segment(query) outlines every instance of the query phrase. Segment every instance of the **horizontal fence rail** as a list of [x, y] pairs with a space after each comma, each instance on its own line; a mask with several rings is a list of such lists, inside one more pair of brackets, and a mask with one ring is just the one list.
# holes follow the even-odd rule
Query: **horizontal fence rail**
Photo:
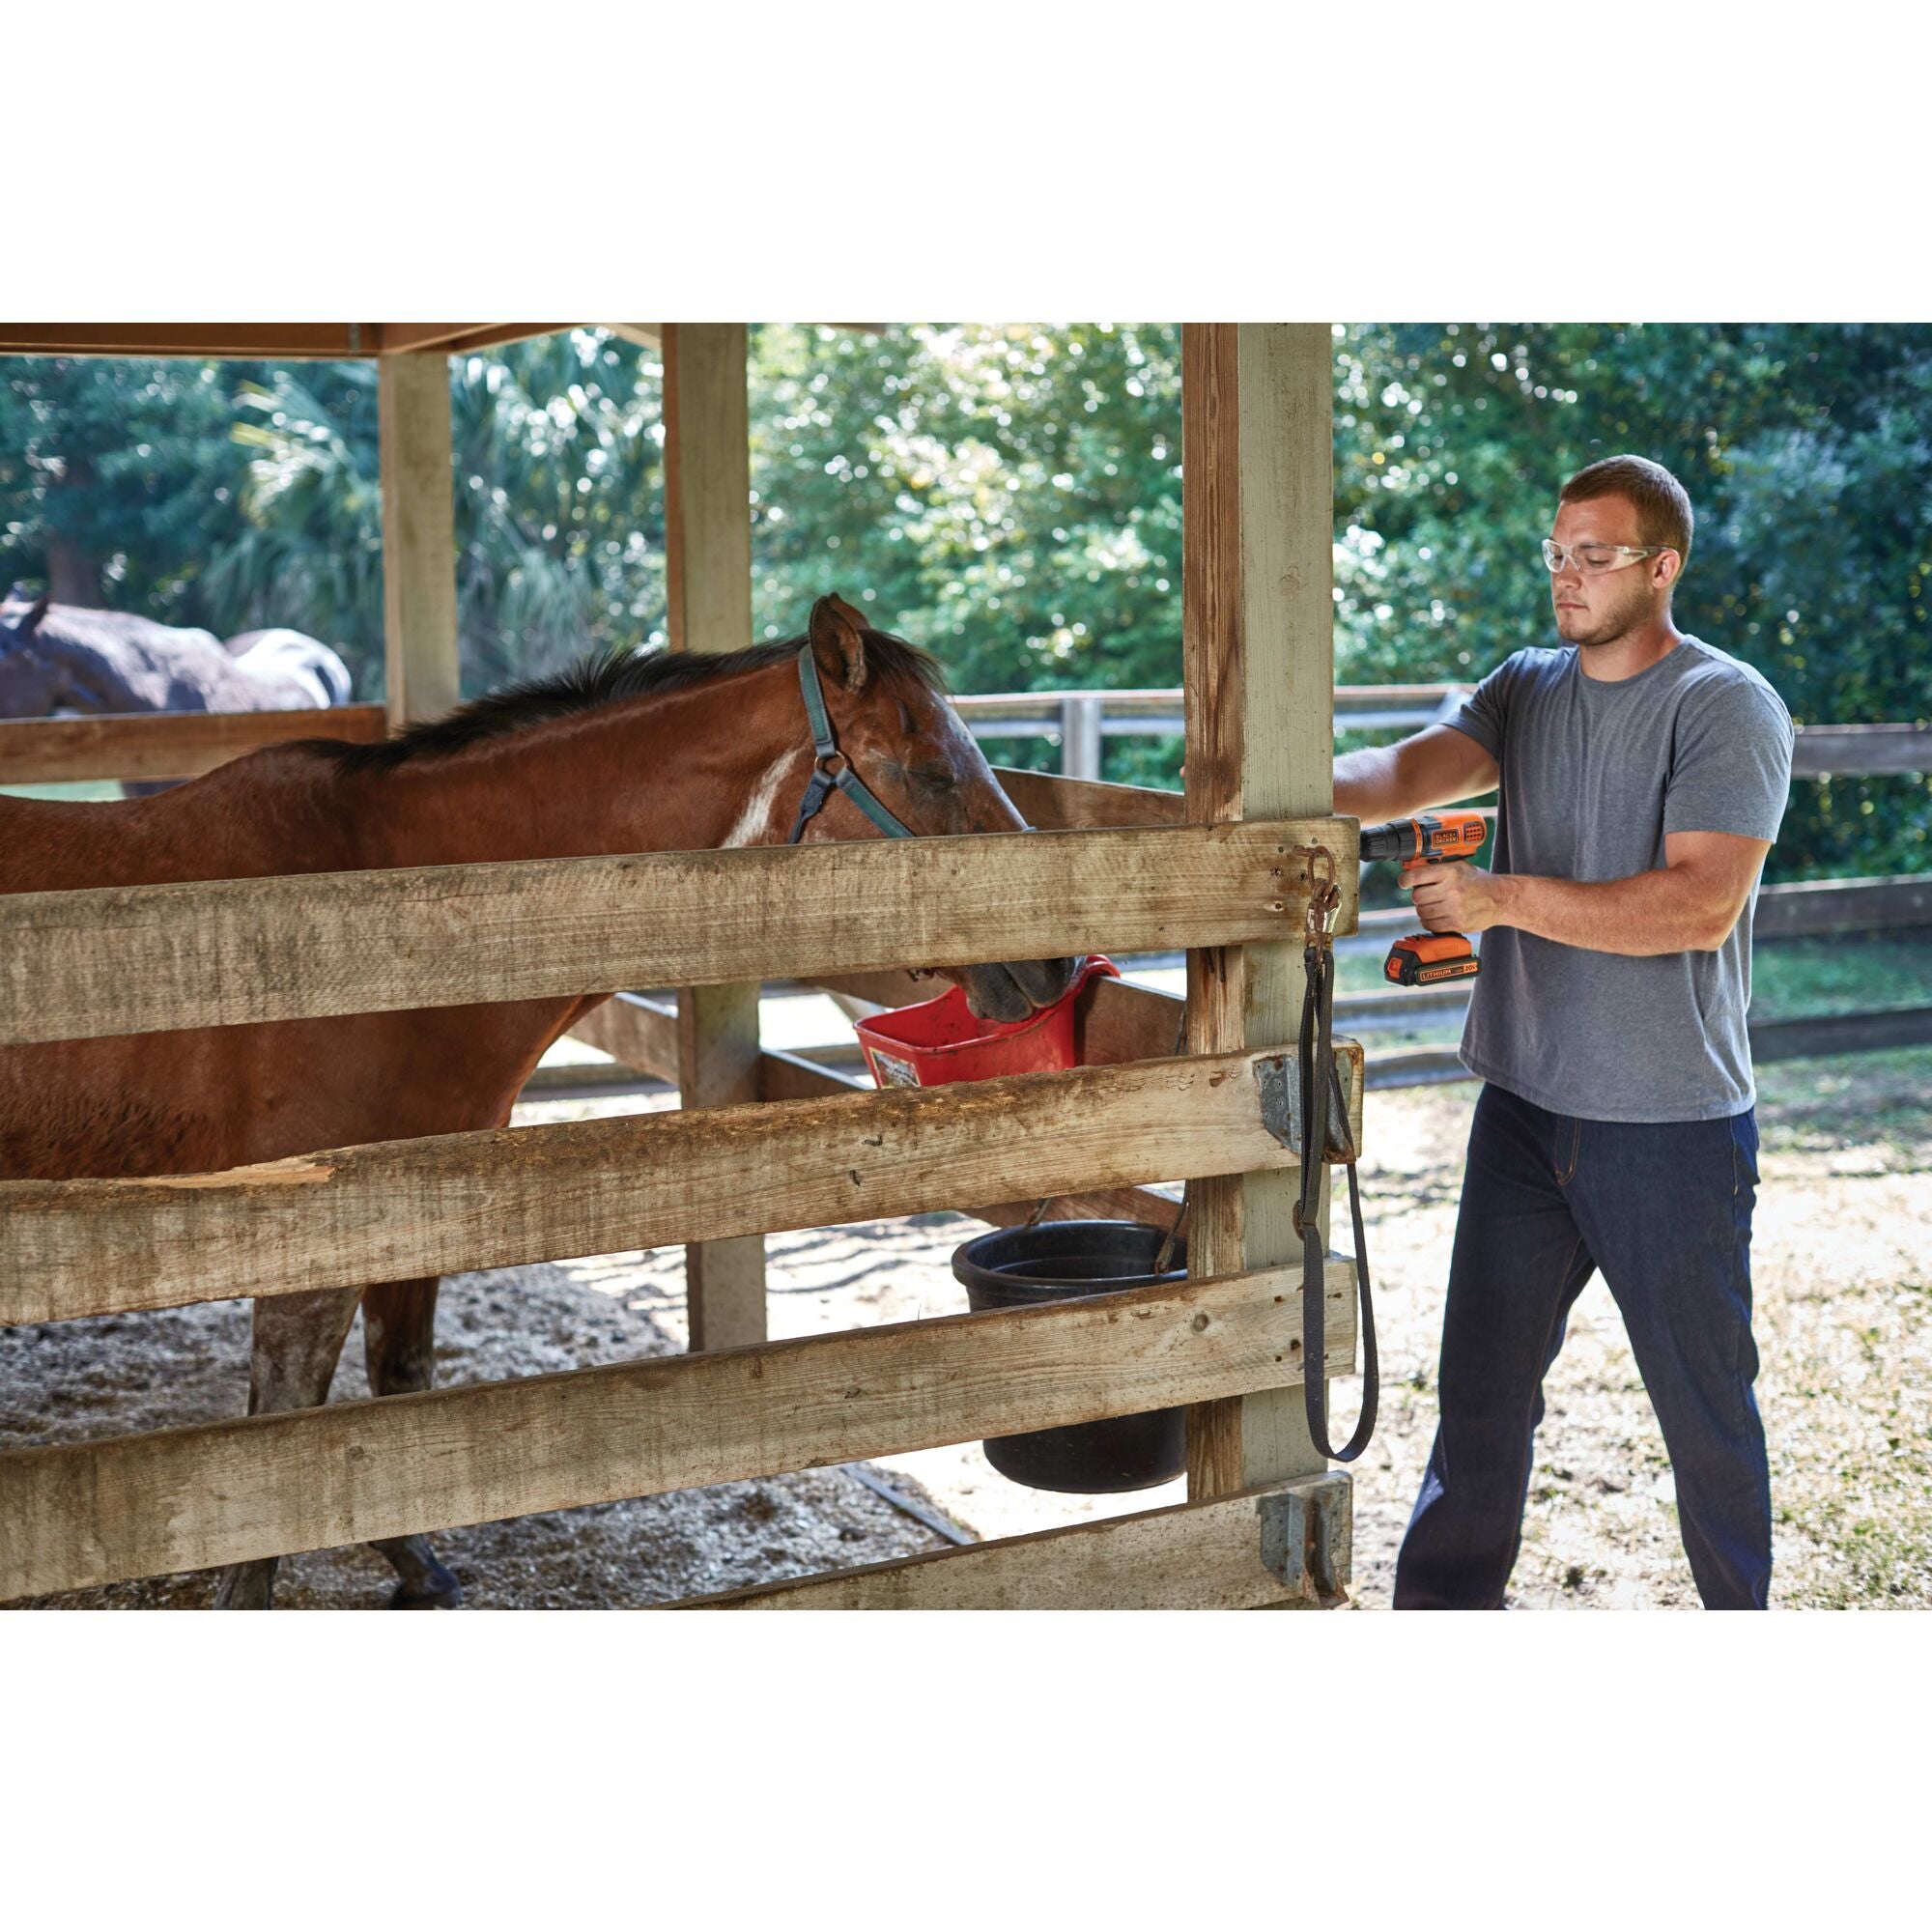
[[1095, 950], [1150, 951], [1279, 939], [1296, 930], [1307, 899], [1307, 863], [1294, 848], [1321, 845], [1334, 856], [1344, 895], [1341, 928], [1351, 924], [1358, 870], [1356, 829], [1346, 819], [1316, 818], [1201, 827], [924, 838], [272, 877], [0, 895], [0, 1045], [208, 1026], [598, 993], [633, 986], [705, 984], [839, 972], [1059, 956]]
[[[319, 1152], [219, 1174], [149, 1179], [0, 1181], [0, 1323], [18, 1323], [396, 1280], [1195, 1177], [1294, 1166], [1296, 1061], [1292, 1050], [1142, 1062], [960, 1084], [426, 1137]], [[1360, 1051], [1339, 1054], [1360, 1147]]]
[[1329, 1606], [1339, 1599], [1339, 1579], [1351, 1576], [1352, 1535], [1350, 1478], [1339, 1472], [1270, 1489], [975, 1544], [967, 1547], [678, 1602], [675, 1609], [1230, 1609]]
[[[0, 1601], [833, 1464], [1043, 1427], [1057, 1427], [1302, 1383], [1300, 1271], [1286, 1269], [1184, 1282], [1026, 1309], [947, 1317], [757, 1347], [464, 1386], [133, 1435], [0, 1453]], [[1349, 1374], [1354, 1355], [1352, 1263], [1331, 1257], [1324, 1276], [1328, 1374]]]
[[[1117, 736], [1181, 736], [1184, 732], [1183, 692], [1179, 688], [1123, 691], [1080, 691], [969, 696], [953, 698], [954, 706], [978, 739], [995, 742], [1019, 737], [1051, 737], [1061, 741], [1063, 777], [1086, 781], [1099, 780], [1101, 740]], [[1792, 771], [1794, 779], [1932, 772], [1932, 726], [1915, 723], [1862, 724], [1815, 724], [1797, 727]], [[1453, 719], [1472, 686], [1435, 685], [1335, 688], [1334, 718], [1336, 730], [1418, 729]]]
[[323, 738], [363, 743], [382, 741], [389, 732], [385, 708], [371, 704], [316, 709], [241, 713], [174, 712], [0, 722], [0, 784], [16, 785], [110, 780], [139, 781], [181, 780], [196, 777], [249, 752], [296, 740]]
[[[0, 721], [0, 784], [191, 778], [250, 751], [295, 739], [327, 736], [369, 743], [386, 736], [387, 717], [382, 705], [355, 704], [315, 712], [116, 714], [75, 719]], [[1184, 735], [1183, 693], [1179, 687], [1122, 691], [1097, 690], [961, 696], [952, 701], [976, 737], [990, 742], [1036, 736], [1060, 740], [1064, 777], [1098, 781], [1105, 737]], [[1932, 727], [1916, 723], [1800, 726], [1794, 753], [1793, 777], [1915, 773], [1932, 770]], [[1418, 729], [1452, 718], [1472, 687], [1463, 684], [1336, 687], [1334, 716], [1338, 730]]]
[[[952, 702], [976, 734], [989, 738], [1060, 734], [1065, 729], [1069, 708], [1093, 703], [1101, 713], [1100, 730], [1106, 735], [1183, 735], [1183, 690], [1175, 687], [1134, 690], [1095, 690], [960, 696]], [[1457, 709], [1471, 686], [1442, 685], [1335, 688], [1334, 713], [1338, 728], [1413, 725], [1418, 728]]]
[[[1061, 745], [1061, 775], [1073, 780], [1097, 781], [1101, 776], [1103, 739], [1116, 736], [1184, 736], [1185, 723], [1182, 689], [967, 695], [953, 699], [954, 706], [977, 739], [994, 742], [1020, 737], [1056, 737]], [[1336, 729], [1420, 728], [1453, 715], [1469, 687], [1443, 685], [1404, 687], [1337, 687], [1333, 696]]]
[[1869, 724], [1800, 726], [1797, 732], [1792, 767], [1794, 777], [1857, 776], [1932, 772], [1932, 727], [1917, 724]]
[[1932, 874], [1790, 883], [1761, 888], [1753, 919], [1753, 940], [1811, 936], [1932, 924]]

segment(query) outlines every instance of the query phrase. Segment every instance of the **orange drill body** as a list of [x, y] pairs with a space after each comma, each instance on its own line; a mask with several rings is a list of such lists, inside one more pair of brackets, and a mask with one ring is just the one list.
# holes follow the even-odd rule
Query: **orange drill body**
[[[1488, 835], [1488, 822], [1482, 813], [1467, 811], [1425, 815], [1361, 831], [1360, 849], [1363, 861], [1388, 859], [1398, 861], [1406, 874], [1426, 866], [1473, 858]], [[1410, 987], [1476, 977], [1481, 964], [1464, 934], [1419, 932], [1397, 940], [1385, 960], [1384, 977], [1392, 982]]]

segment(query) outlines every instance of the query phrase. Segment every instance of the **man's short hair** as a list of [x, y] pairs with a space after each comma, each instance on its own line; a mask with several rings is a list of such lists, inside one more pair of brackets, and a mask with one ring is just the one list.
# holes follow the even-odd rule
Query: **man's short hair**
[[1689, 566], [1694, 521], [1689, 495], [1674, 475], [1659, 464], [1639, 456], [1625, 454], [1599, 460], [1573, 475], [1559, 492], [1559, 503], [1586, 501], [1613, 495], [1625, 497], [1636, 509], [1642, 544], [1673, 548], [1680, 555], [1680, 572]]

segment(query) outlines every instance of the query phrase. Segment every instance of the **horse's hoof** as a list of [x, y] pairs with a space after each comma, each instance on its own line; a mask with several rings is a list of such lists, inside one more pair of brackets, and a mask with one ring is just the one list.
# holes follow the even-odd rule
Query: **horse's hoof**
[[454, 1609], [462, 1606], [463, 1588], [455, 1576], [439, 1566], [438, 1573], [430, 1578], [425, 1586], [399, 1584], [388, 1600], [387, 1607], [391, 1609]]

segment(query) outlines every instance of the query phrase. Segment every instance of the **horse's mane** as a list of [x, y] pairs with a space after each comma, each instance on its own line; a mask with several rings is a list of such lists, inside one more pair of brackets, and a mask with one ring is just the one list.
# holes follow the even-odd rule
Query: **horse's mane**
[[[808, 640], [801, 637], [724, 654], [626, 650], [587, 657], [563, 671], [546, 677], [517, 681], [463, 706], [443, 718], [413, 724], [389, 739], [368, 745], [325, 739], [302, 741], [303, 748], [327, 754], [345, 772], [389, 771], [409, 761], [445, 754], [546, 722], [631, 698], [658, 696], [792, 662]], [[893, 687], [944, 693], [944, 669], [928, 653], [892, 634], [868, 630], [862, 632], [868, 670]]]

